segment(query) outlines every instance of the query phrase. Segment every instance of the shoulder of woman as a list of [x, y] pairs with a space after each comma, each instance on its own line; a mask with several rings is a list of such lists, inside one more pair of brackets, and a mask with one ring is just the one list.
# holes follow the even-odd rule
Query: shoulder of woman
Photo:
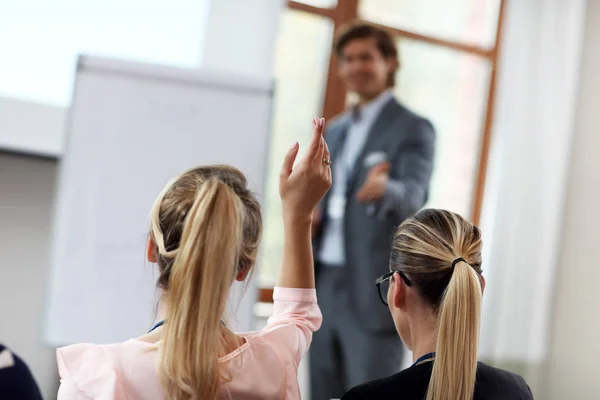
[[[503, 387], [511, 386], [515, 388], [520, 393], [527, 396], [531, 396], [531, 391], [527, 383], [523, 377], [515, 373], [505, 370], [493, 367], [486, 364], [480, 362], [478, 365], [478, 374], [486, 375], [489, 377], [493, 376], [497, 380], [502, 382]], [[527, 400], [533, 397], [523, 397]]]
[[71, 378], [77, 375], [89, 365], [91, 364], [95, 365], [105, 361], [104, 353], [102, 346], [93, 344], [76, 344], [58, 348], [56, 351], [58, 370], [59, 374], [62, 379]]
[[80, 391], [93, 398], [97, 395], [101, 397], [100, 394], [104, 395], [108, 393], [115, 394], [117, 390], [117, 373], [113, 360], [116, 355], [111, 353], [117, 353], [120, 345], [77, 344], [60, 348], [56, 350], [58, 370], [61, 380], [61, 384], [75, 388]]

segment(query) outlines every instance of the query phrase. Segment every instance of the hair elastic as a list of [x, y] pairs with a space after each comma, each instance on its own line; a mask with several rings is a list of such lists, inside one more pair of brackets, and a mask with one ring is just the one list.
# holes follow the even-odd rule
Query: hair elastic
[[152, 207], [150, 215], [151, 227], [152, 232], [154, 237], [155, 244], [157, 245], [159, 254], [164, 257], [174, 257], [178, 249], [167, 251], [164, 242], [164, 238], [160, 226], [159, 218], [162, 201], [167, 192], [168, 192], [177, 181], [179, 177], [170, 181], [169, 181], [159, 194], [156, 199]]
[[456, 264], [460, 262], [464, 262], [468, 264], [463, 258], [459, 258], [455, 259], [452, 263], [451, 267], [454, 268]]

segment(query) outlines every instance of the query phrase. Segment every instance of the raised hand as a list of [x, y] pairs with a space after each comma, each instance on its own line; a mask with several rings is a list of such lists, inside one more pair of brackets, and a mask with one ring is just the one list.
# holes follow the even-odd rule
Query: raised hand
[[280, 176], [279, 189], [283, 207], [284, 243], [282, 266], [279, 273], [278, 286], [296, 288], [314, 288], [315, 284], [314, 275], [314, 264], [311, 241], [311, 223], [313, 211], [331, 186], [330, 154], [323, 137], [325, 120], [315, 118], [313, 122], [313, 135], [306, 153], [294, 168], [294, 162], [298, 153], [298, 144], [294, 143], [288, 151], [284, 160]]
[[282, 200], [284, 219], [291, 218], [301, 220], [310, 220], [314, 209], [329, 189], [331, 185], [331, 171], [329, 158], [330, 156], [328, 148], [323, 137], [325, 118], [314, 118], [313, 123], [313, 133], [311, 141], [304, 157], [293, 167], [299, 150], [298, 142], [294, 142], [285, 156], [280, 175], [279, 188], [280, 196]]
[[389, 171], [391, 166], [389, 162], [383, 162], [372, 167], [368, 174], [367, 179], [361, 187], [356, 195], [357, 200], [363, 203], [368, 203], [380, 200], [384, 196], [389, 173]]

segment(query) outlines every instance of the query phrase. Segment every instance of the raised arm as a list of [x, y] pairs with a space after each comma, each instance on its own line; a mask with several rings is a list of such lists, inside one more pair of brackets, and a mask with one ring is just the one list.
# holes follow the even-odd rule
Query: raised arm
[[311, 241], [311, 222], [314, 209], [329, 189], [331, 185], [331, 170], [329, 164], [323, 160], [329, 160], [329, 151], [323, 137], [325, 119], [313, 119], [313, 133], [311, 141], [305, 155], [294, 168], [294, 164], [299, 148], [298, 144], [294, 142], [285, 157], [280, 176], [279, 189], [283, 208], [284, 242], [283, 259], [277, 286], [289, 288], [315, 288], [314, 269]]

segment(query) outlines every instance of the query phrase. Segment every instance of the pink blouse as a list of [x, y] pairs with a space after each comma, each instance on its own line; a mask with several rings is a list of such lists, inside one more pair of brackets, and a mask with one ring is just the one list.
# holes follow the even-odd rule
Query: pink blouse
[[[218, 360], [229, 373], [231, 380], [223, 384], [221, 391], [221, 399], [300, 399], [300, 392], [297, 376], [299, 363], [308, 350], [314, 332], [320, 328], [322, 318], [314, 289], [274, 288], [274, 314], [261, 332], [240, 333], [246, 340], [245, 344]], [[158, 360], [158, 351], [152, 349], [152, 344], [133, 339], [122, 343], [109, 345], [79, 344], [57, 349], [57, 358], [61, 384], [58, 394], [58, 400], [74, 399], [85, 400], [165, 399], [157, 370]]]

